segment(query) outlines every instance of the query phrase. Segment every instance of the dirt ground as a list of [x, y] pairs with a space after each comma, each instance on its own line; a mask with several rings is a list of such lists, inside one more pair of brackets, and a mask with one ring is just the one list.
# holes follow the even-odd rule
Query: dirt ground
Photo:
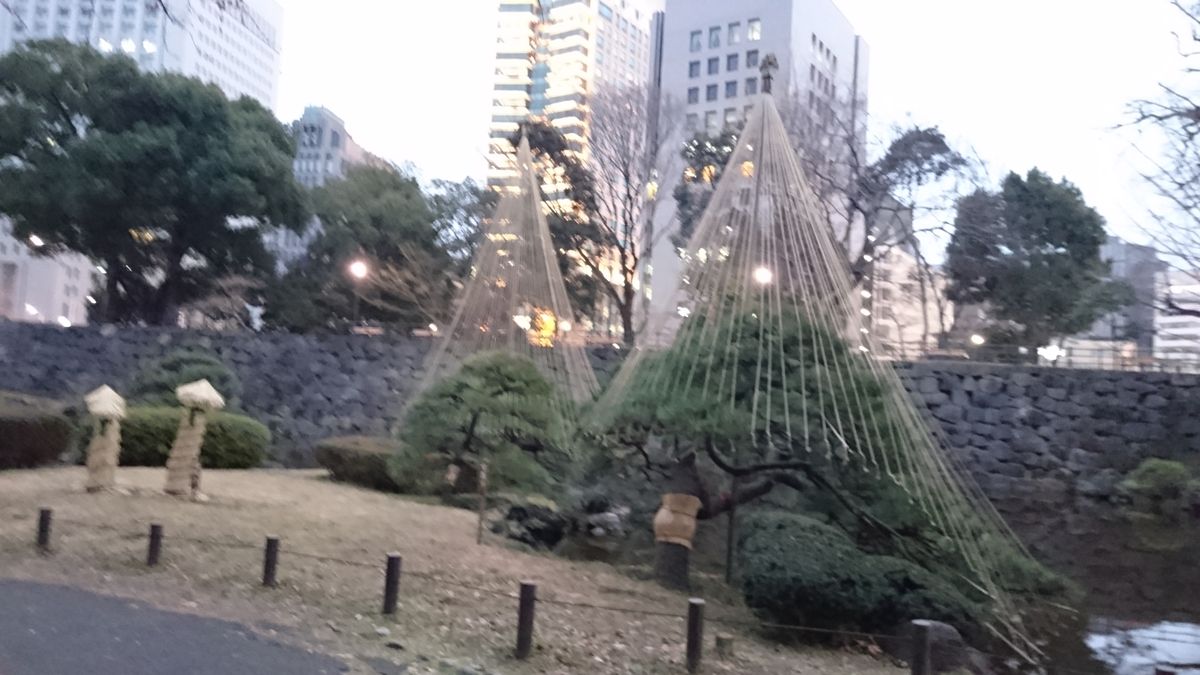
[[[163, 496], [164, 469], [123, 468], [117, 473], [121, 492], [89, 495], [82, 490], [85, 474], [81, 467], [40, 470], [0, 472], [0, 576], [66, 584], [148, 602], [163, 608], [246, 622], [268, 637], [340, 657], [352, 673], [387, 673], [386, 663], [408, 665], [407, 672], [578, 673], [615, 674], [683, 673], [685, 597], [632, 578], [603, 563], [576, 562], [475, 542], [476, 520], [472, 513], [331, 483], [318, 471], [206, 471], [203, 476], [206, 504]], [[740, 626], [716, 623], [711, 619], [751, 620], [744, 608], [709, 601], [704, 673], [866, 675], [903, 673], [897, 666], [859, 651], [785, 647], [760, 639]], [[511, 658], [516, 622], [516, 593], [520, 580], [535, 581], [539, 589], [534, 656], [522, 663]], [[404, 556], [399, 609], [394, 619], [380, 616], [384, 559], [389, 550]], [[278, 588], [260, 586], [263, 539], [269, 534], [282, 538]], [[51, 553], [39, 555], [34, 544], [38, 507], [54, 508]], [[163, 562], [156, 568], [145, 567], [146, 531], [152, 521], [164, 525]], [[718, 631], [736, 636], [736, 658], [719, 661], [711, 647]], [[583, 607], [579, 604], [641, 610], [668, 616]]]

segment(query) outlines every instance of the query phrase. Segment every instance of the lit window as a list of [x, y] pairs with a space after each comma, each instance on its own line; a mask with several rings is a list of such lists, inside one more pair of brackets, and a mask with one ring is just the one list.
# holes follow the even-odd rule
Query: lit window
[[727, 42], [730, 46], [741, 42], [741, 26], [740, 22], [729, 23], [728, 28]]
[[699, 102], [699, 87], [693, 87], [688, 89], [687, 98], [689, 104], [694, 104]]
[[688, 73], [690, 78], [695, 78], [700, 76], [701, 72], [701, 65], [700, 61], [693, 61], [689, 63]]
[[712, 58], [708, 59], [707, 66], [707, 73], [710, 75], [714, 75], [719, 73], [719, 68], [720, 60], [717, 56]]
[[702, 31], [692, 31], [690, 34], [690, 52], [696, 52], [701, 51], [702, 47]]
[[744, 92], [747, 96], [757, 94], [758, 90], [758, 78], [747, 78], [745, 82], [744, 88]]
[[734, 71], [738, 70], [739, 64], [739, 54], [734, 53], [727, 56], [726, 61], [726, 71]]
[[727, 108], [724, 112], [724, 124], [726, 128], [732, 128], [736, 127], [738, 120], [738, 113], [736, 108]]
[[750, 19], [747, 23], [747, 41], [757, 41], [762, 39], [762, 24], [760, 19], [754, 18], [756, 19]]
[[708, 44], [709, 48], [719, 48], [720, 46], [721, 29], [718, 27], [713, 27], [709, 29]]
[[718, 85], [714, 84], [706, 86], [706, 101], [713, 101], [717, 100], [718, 96]]
[[750, 50], [746, 52], [746, 66], [749, 68], [757, 67], [759, 64], [759, 50]]

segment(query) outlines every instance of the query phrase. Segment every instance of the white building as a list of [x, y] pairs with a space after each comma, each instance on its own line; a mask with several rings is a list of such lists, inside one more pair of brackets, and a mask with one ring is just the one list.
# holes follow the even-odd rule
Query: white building
[[492, 112], [490, 128], [488, 186], [498, 189], [513, 184], [516, 178], [510, 138], [521, 123], [531, 118], [543, 118], [561, 131], [573, 148], [586, 158], [588, 138], [587, 94], [603, 83], [645, 84], [650, 76], [653, 59], [652, 27], [655, 13], [662, 9], [662, 0], [500, 0], [498, 17], [496, 64], [494, 74]]
[[245, 0], [245, 10], [232, 9], [218, 0], [164, 0], [170, 16], [163, 12], [157, 0], [10, 0], [11, 12], [0, 11], [0, 54], [9, 51], [16, 43], [36, 39], [61, 38], [90, 45], [103, 52], [122, 52], [132, 57], [144, 70], [177, 72], [216, 84], [232, 99], [245, 95], [258, 99], [268, 108], [274, 107], [280, 71], [279, 50], [283, 10], [275, 0]]
[[[1156, 310], [1154, 321], [1154, 333], [1153, 347], [1155, 359], [1172, 362], [1191, 369], [1200, 368], [1200, 317], [1190, 316], [1173, 313], [1161, 307]], [[1173, 304], [1186, 309], [1200, 311], [1200, 272], [1186, 273], [1179, 270], [1171, 269], [1159, 275], [1160, 293], [1158, 297], [1169, 298]]]
[[[697, 132], [716, 134], [724, 128], [738, 126], [761, 91], [761, 60], [774, 53], [780, 67], [775, 76], [774, 96], [799, 101], [807, 111], [815, 113], [836, 107], [851, 117], [846, 121], [859, 137], [865, 137], [868, 50], [866, 44], [831, 0], [667, 0], [661, 50], [661, 96], [684, 107], [684, 117], [670, 146], [679, 147]], [[675, 311], [668, 305], [682, 265], [668, 238], [675, 232], [675, 206], [671, 196], [681, 176], [666, 175], [659, 190], [662, 200], [655, 218], [649, 280], [646, 288], [652, 313]]]
[[19, 241], [12, 236], [10, 222], [0, 217], [0, 319], [59, 324], [65, 326], [85, 324], [87, 320], [87, 308], [95, 281], [94, 276], [96, 269], [86, 257], [76, 254], [66, 254], [51, 258], [34, 255], [35, 243]]

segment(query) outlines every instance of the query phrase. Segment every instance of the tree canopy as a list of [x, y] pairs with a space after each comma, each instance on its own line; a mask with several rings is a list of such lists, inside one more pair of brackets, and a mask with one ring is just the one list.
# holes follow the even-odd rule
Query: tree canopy
[[1008, 323], [993, 330], [1026, 346], [1043, 346], [1052, 339], [1086, 330], [1099, 317], [1130, 302], [1131, 292], [1126, 284], [1107, 281], [1108, 265], [1099, 255], [1106, 236], [1103, 218], [1085, 202], [1080, 190], [1066, 180], [1056, 181], [1035, 168], [1024, 178], [1014, 173], [1006, 178], [999, 192], [979, 191], [960, 199], [946, 266], [950, 282], [949, 295], [957, 303], [987, 303], [994, 318]]
[[[469, 180], [463, 183], [438, 182], [432, 195], [427, 195], [414, 178], [390, 167], [355, 167], [348, 170], [345, 179], [330, 182], [312, 192], [313, 210], [322, 225], [322, 232], [310, 246], [306, 256], [267, 292], [267, 322], [300, 331], [349, 319], [355, 293], [360, 297], [362, 318], [408, 328], [444, 321], [452, 305], [456, 280], [466, 273], [481, 221], [490, 207], [491, 197]], [[366, 262], [369, 272], [364, 280], [355, 283], [346, 270], [354, 259]]]
[[180, 304], [204, 294], [214, 280], [226, 275], [269, 271], [271, 261], [261, 242], [261, 228], [268, 226], [300, 227], [305, 217], [305, 200], [292, 175], [293, 144], [285, 127], [254, 99], [227, 100], [217, 87], [177, 75], [141, 73], [128, 57], [102, 55], [90, 48], [58, 40], [27, 43], [0, 59], [0, 211], [12, 218], [16, 237], [36, 235], [47, 243], [40, 251], [49, 255], [69, 248], [101, 262], [106, 275], [102, 319], [170, 324]]

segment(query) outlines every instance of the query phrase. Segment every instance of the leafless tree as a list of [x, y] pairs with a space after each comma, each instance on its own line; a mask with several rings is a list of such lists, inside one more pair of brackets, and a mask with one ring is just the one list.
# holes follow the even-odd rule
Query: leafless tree
[[[1157, 199], [1149, 214], [1151, 223], [1143, 228], [1175, 272], [1200, 284], [1200, 101], [1197, 97], [1194, 80], [1200, 69], [1200, 2], [1173, 0], [1172, 5], [1178, 9], [1190, 25], [1190, 33], [1186, 36], [1175, 35], [1184, 64], [1182, 85], [1178, 86], [1160, 84], [1160, 97], [1132, 103], [1133, 125], [1141, 136], [1136, 144], [1148, 167], [1141, 173]], [[1200, 317], [1200, 306], [1172, 296], [1168, 284], [1165, 296], [1157, 302], [1170, 313]], [[1146, 151], [1146, 147], [1158, 147], [1157, 151]]]
[[266, 285], [260, 280], [241, 275], [232, 275], [217, 279], [211, 292], [199, 299], [184, 306], [182, 312], [186, 324], [190, 327], [247, 330], [256, 328], [250, 307], [262, 305], [261, 295]]

